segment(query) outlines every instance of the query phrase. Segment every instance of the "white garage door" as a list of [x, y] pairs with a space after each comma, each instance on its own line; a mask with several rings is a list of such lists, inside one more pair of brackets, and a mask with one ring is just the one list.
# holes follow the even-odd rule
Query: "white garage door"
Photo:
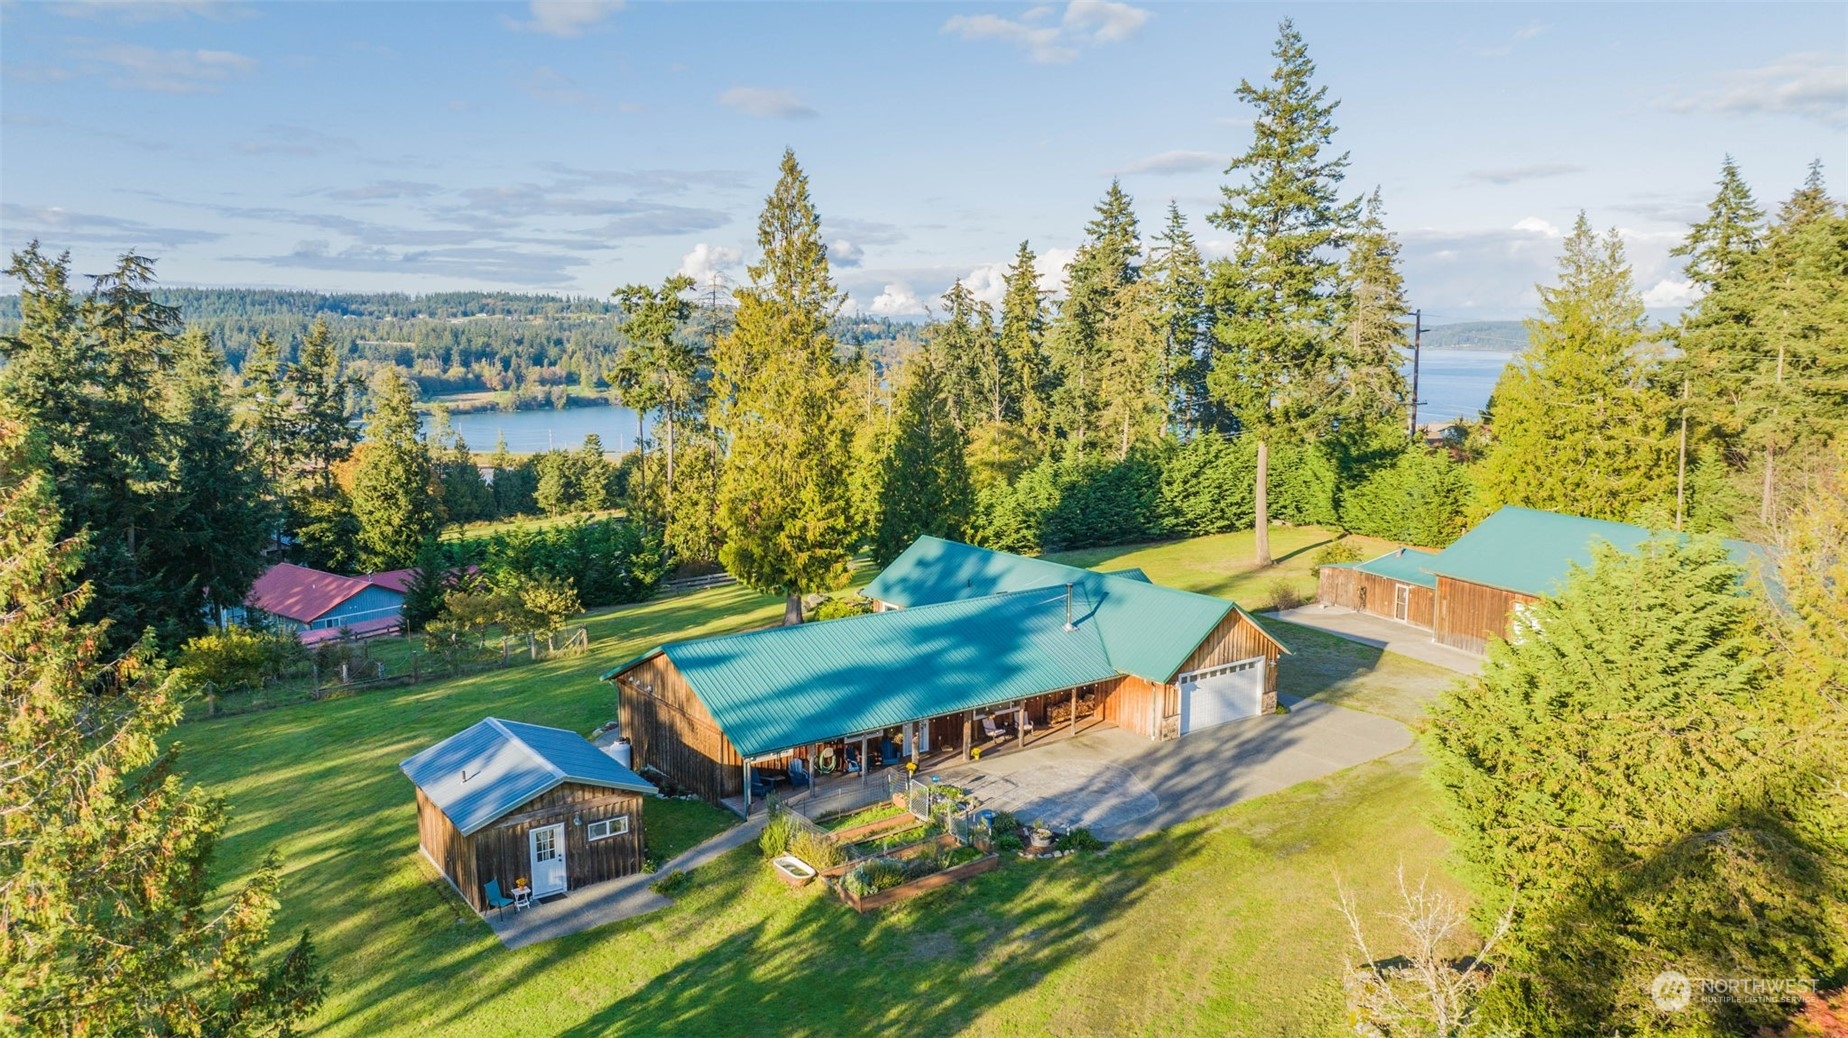
[[1180, 734], [1185, 734], [1260, 714], [1265, 682], [1263, 656], [1222, 666], [1183, 674], [1178, 677], [1181, 700]]

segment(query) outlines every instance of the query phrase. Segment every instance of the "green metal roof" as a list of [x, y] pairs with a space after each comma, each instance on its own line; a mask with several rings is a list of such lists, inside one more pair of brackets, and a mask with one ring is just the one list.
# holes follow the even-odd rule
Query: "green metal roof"
[[[1593, 545], [1603, 541], [1622, 551], [1630, 551], [1659, 532], [1641, 526], [1506, 505], [1423, 565], [1432, 573], [1525, 594], [1541, 595], [1554, 593], [1574, 565], [1590, 566]], [[1763, 554], [1762, 547], [1744, 541], [1725, 541], [1733, 560], [1748, 567]]]
[[[669, 644], [661, 648], [699, 696], [738, 751], [748, 757], [834, 737], [889, 727], [914, 719], [986, 706], [1118, 676], [1093, 618], [1082, 618], [1066, 631], [1063, 586]], [[607, 680], [636, 663], [632, 661], [605, 674]]]
[[[1109, 575], [923, 537], [875, 581], [869, 597], [910, 603], [911, 607], [854, 617], [667, 644], [611, 669], [602, 676], [607, 681], [658, 653], [666, 655], [686, 679], [739, 752], [748, 757], [921, 718], [988, 706], [1128, 674], [1166, 683], [1223, 618], [1239, 607], [1225, 600], [1155, 585], [1136, 575]], [[1072, 586], [1067, 630], [1067, 584]]]
[[1427, 568], [1437, 554], [1424, 549], [1404, 547], [1373, 559], [1360, 562], [1333, 564], [1333, 568], [1353, 569], [1401, 582], [1434, 588], [1437, 580]]

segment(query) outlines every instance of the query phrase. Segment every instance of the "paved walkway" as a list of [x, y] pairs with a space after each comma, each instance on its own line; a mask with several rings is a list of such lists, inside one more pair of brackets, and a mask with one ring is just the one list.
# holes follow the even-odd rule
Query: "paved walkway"
[[1085, 826], [1105, 840], [1120, 840], [1162, 829], [1219, 809], [1396, 752], [1412, 743], [1410, 730], [1388, 718], [1318, 702], [1281, 697], [1291, 712], [1253, 717], [1157, 744], [1117, 728], [1098, 730], [1025, 753], [934, 770], [943, 781], [970, 788], [987, 807], [1012, 812], [1025, 821], [1042, 820], [1055, 828]]
[[1475, 675], [1480, 673], [1483, 660], [1476, 655], [1432, 641], [1430, 632], [1407, 624], [1337, 606], [1310, 605], [1286, 611], [1266, 614], [1288, 622], [1317, 629], [1354, 641], [1438, 665], [1464, 674]]
[[643, 873], [571, 890], [564, 895], [518, 912], [509, 910], [503, 915], [490, 911], [483, 917], [506, 948], [516, 949], [651, 912], [671, 905], [673, 901], [649, 889], [650, 885], [671, 872], [692, 870], [743, 844], [755, 842], [766, 818], [761, 814], [707, 840], [663, 864], [656, 873]]

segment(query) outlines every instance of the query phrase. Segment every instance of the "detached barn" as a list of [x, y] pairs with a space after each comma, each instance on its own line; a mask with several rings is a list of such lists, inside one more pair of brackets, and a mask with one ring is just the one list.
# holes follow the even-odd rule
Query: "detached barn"
[[402, 762], [401, 769], [415, 783], [421, 850], [477, 912], [487, 908], [484, 885], [493, 880], [507, 896], [518, 879], [527, 878], [536, 898], [639, 872], [643, 862], [642, 799], [657, 788], [574, 732], [490, 717]]

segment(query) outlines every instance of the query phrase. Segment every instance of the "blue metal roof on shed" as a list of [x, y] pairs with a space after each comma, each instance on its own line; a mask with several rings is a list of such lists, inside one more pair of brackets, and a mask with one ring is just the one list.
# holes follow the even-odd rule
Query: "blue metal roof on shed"
[[567, 781], [652, 795], [656, 787], [572, 731], [489, 718], [403, 761], [400, 768], [452, 822], [463, 836], [471, 835], [525, 803]]
[[[1583, 567], [1591, 565], [1593, 544], [1605, 542], [1626, 553], [1660, 532], [1640, 526], [1506, 505], [1427, 562], [1424, 568], [1435, 574], [1525, 594], [1540, 595], [1553, 594], [1575, 564]], [[1764, 556], [1764, 548], [1749, 542], [1730, 540], [1724, 542], [1734, 562], [1749, 568]]]
[[1397, 581], [1434, 588], [1437, 578], [1427, 570], [1436, 553], [1423, 549], [1411, 547], [1404, 547], [1373, 559], [1360, 562], [1333, 564], [1335, 568], [1351, 569], [1376, 575]]

